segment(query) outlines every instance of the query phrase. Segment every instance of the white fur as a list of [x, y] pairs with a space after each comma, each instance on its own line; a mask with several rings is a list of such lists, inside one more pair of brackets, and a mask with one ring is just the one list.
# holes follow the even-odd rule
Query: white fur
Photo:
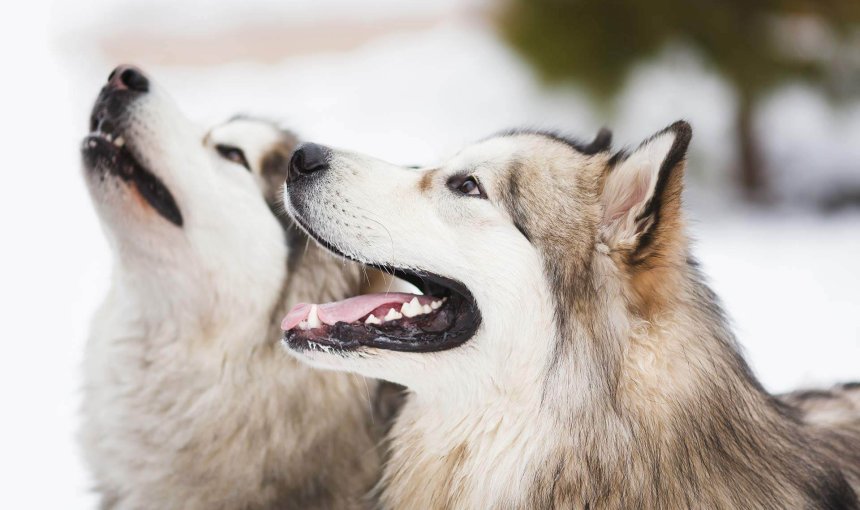
[[[397, 508], [404, 500], [426, 509], [444, 506], [433, 499], [450, 476], [456, 476], [458, 497], [454, 508], [492, 508], [516, 498], [520, 487], [531, 482], [521, 476], [529, 470], [509, 455], [510, 451], [542, 449], [542, 441], [534, 436], [535, 429], [541, 430], [540, 379], [550, 358], [554, 327], [554, 310], [539, 254], [514, 226], [505, 210], [485, 200], [456, 195], [444, 184], [450, 175], [479, 168], [476, 175], [490, 194], [494, 193], [494, 172], [504, 169], [516, 153], [511, 139], [494, 139], [469, 148], [435, 171], [429, 191], [419, 191], [420, 174], [354, 153], [336, 152], [327, 180], [304, 206], [311, 208], [305, 219], [324, 230], [326, 239], [344, 252], [362, 261], [423, 269], [463, 282], [474, 294], [483, 318], [479, 331], [466, 343], [451, 350], [419, 354], [367, 348], [349, 355], [310, 350], [294, 354], [312, 365], [354, 372], [403, 384], [413, 392], [391, 433], [392, 457], [388, 465], [382, 500], [386, 507]], [[443, 454], [454, 450], [459, 442], [468, 443], [470, 448], [481, 448], [452, 473]], [[335, 193], [349, 200], [353, 210], [340, 211], [325, 205]], [[399, 457], [402, 451], [421, 452], [422, 459]], [[285, 193], [285, 205], [295, 214], [296, 210]], [[422, 466], [419, 471], [409, 468], [413, 461]], [[520, 407], [522, 412], [510, 413], [511, 406]]]
[[[284, 497], [284, 485], [316, 483], [322, 473], [333, 477], [342, 469], [324, 464], [332, 459], [350, 466], [355, 478], [325, 489], [341, 495], [337, 506], [356, 507], [375, 475], [378, 459], [365, 428], [372, 384], [344, 374], [321, 373], [293, 361], [278, 346], [278, 324], [283, 312], [287, 251], [282, 228], [266, 204], [254, 176], [245, 169], [220, 158], [210, 143], [204, 146], [204, 132], [186, 120], [159, 88], [155, 87], [132, 105], [126, 142], [139, 161], [159, 177], [175, 197], [184, 218], [182, 229], [164, 220], [126, 184], [112, 177], [102, 181], [89, 171], [88, 184], [116, 257], [111, 288], [93, 321], [85, 358], [82, 444], [105, 508], [128, 509], [156, 508], [167, 509], [260, 508]], [[321, 289], [291, 288], [293, 300], [331, 294], [342, 297], [349, 291], [343, 278], [333, 277]], [[273, 138], [244, 124], [239, 142], [247, 152], [270, 146]], [[357, 437], [353, 445], [329, 439]], [[327, 451], [334, 446], [340, 449], [333, 458]], [[321, 263], [317, 271], [331, 269]]]
[[241, 148], [247, 160], [251, 166], [252, 173], [259, 186], [263, 189], [267, 184], [258, 165], [269, 150], [280, 142], [282, 138], [281, 132], [271, 123], [252, 118], [240, 117], [214, 127], [210, 130], [206, 138], [207, 144], [212, 147], [222, 144]]
[[[443, 384], [455, 376], [450, 367], [467, 364], [476, 370], [487, 371], [490, 379], [499, 377], [495, 370], [502, 370], [515, 380], [532, 377], [524, 372], [538, 364], [510, 343], [519, 333], [534, 332], [535, 323], [521, 318], [537, 318], [547, 333], [551, 332], [550, 296], [544, 286], [538, 254], [512, 225], [506, 214], [486, 201], [453, 195], [443, 184], [448, 175], [468, 164], [455, 162], [438, 171], [434, 177], [435, 185], [430, 193], [420, 193], [417, 186], [421, 174], [355, 154], [337, 153], [326, 194], [338, 192], [348, 198], [355, 210], [343, 212], [327, 206], [329, 196], [314, 196], [309, 221], [324, 227], [326, 238], [347, 254], [363, 261], [427, 270], [459, 280], [472, 290], [478, 303], [492, 302], [495, 306], [480, 309], [484, 317], [479, 335], [460, 348], [421, 356], [368, 349], [358, 357], [343, 358], [317, 353], [305, 354], [317, 366], [349, 367], [365, 375], [390, 380], [415, 388]], [[342, 215], [353, 227], [343, 227], [331, 220]], [[466, 357], [460, 363], [450, 363], [448, 357]], [[452, 388], [451, 398], [456, 398], [463, 388]], [[545, 353], [537, 349], [531, 355], [540, 359]], [[486, 246], [493, 246], [493, 256], [488, 256]], [[288, 209], [292, 208], [287, 196], [284, 201]], [[475, 151], [488, 149], [480, 145]]]

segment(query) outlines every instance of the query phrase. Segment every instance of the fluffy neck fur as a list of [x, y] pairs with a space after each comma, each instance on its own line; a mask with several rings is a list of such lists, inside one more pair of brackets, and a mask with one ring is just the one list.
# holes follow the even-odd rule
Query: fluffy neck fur
[[[648, 293], [661, 301], [641, 302], [619, 274], [615, 288], [589, 280], [571, 278], [574, 303], [569, 303], [568, 324], [563, 325], [544, 384], [531, 395], [525, 390], [515, 394], [485, 392], [470, 399], [439, 399], [412, 393], [392, 430], [390, 460], [385, 470], [381, 500], [387, 508], [856, 508], [856, 497], [827, 450], [828, 439], [804, 424], [795, 411], [764, 392], [739, 354], [716, 298], [702, 280], [694, 263], [684, 257], [660, 277], [664, 284]], [[596, 255], [592, 274], [618, 274], [608, 255]], [[597, 303], [609, 303], [609, 310], [597, 310]], [[858, 480], [856, 469], [849, 477]]]
[[[280, 319], [291, 305], [299, 301], [321, 302], [359, 292], [359, 270], [323, 254], [317, 246], [301, 244], [302, 254], [288, 280], [240, 297], [235, 289], [223, 288], [191, 298], [167, 294], [155, 301], [143, 281], [120, 271], [105, 302], [95, 319], [86, 357], [82, 441], [105, 508], [226, 508], [363, 508], [367, 502], [364, 496], [377, 479], [380, 460], [376, 451], [377, 431], [369, 414], [373, 383], [353, 375], [318, 371], [294, 361], [278, 344]], [[177, 277], [195, 277], [193, 268]], [[162, 313], [160, 322], [150, 319]]]

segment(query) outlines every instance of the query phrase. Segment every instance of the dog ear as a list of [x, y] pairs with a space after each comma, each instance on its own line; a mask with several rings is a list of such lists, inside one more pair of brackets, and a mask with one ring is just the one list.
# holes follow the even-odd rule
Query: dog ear
[[646, 256], [649, 249], [659, 248], [660, 241], [668, 242], [677, 237], [681, 229], [680, 218], [681, 195], [686, 154], [692, 135], [691, 125], [684, 121], [679, 121], [647, 139], [631, 152], [618, 152], [610, 161], [603, 182], [601, 197], [603, 212], [601, 227], [601, 239], [610, 249], [629, 251], [634, 259]]
[[598, 132], [595, 137], [590, 143], [583, 147], [582, 152], [588, 155], [591, 155], [610, 150], [613, 136], [611, 131], [607, 128], [603, 127]]

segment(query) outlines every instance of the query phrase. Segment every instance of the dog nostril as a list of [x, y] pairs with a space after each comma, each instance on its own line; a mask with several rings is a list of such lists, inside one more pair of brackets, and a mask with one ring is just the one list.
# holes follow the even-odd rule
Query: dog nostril
[[326, 170], [329, 166], [328, 162], [330, 151], [326, 147], [317, 144], [307, 143], [296, 149], [290, 161], [288, 179], [292, 180], [315, 173]]
[[120, 75], [120, 80], [128, 89], [140, 92], [147, 92], [149, 87], [148, 79], [140, 72], [133, 68], [126, 68]]
[[148, 92], [149, 88], [149, 82], [145, 75], [138, 69], [132, 66], [122, 65], [114, 69], [108, 77], [108, 87], [118, 90], [128, 90], [138, 92]]

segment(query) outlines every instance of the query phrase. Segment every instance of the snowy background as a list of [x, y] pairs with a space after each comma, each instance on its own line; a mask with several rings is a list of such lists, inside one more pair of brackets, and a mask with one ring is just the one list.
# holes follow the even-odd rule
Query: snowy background
[[296, 129], [306, 138], [366, 152], [403, 164], [432, 164], [461, 146], [502, 128], [525, 125], [559, 128], [587, 139], [604, 123], [613, 127], [617, 143], [632, 144], [679, 118], [691, 120], [695, 130], [687, 200], [698, 257], [737, 326], [737, 333], [756, 372], [772, 392], [860, 377], [860, 212], [855, 207], [824, 215], [814, 204], [826, 191], [860, 182], [860, 103], [833, 106], [813, 90], [791, 85], [776, 91], [763, 107], [758, 122], [781, 201], [768, 208], [753, 208], [738, 201], [729, 177], [735, 156], [731, 133], [735, 98], [730, 88], [691, 57], [672, 53], [634, 72], [612, 117], [596, 108], [574, 87], [546, 88], [537, 81], [530, 68], [500, 41], [485, 13], [493, 7], [483, 2], [372, 0], [360, 4], [344, 0], [285, 2], [254, 0], [234, 4], [185, 0], [86, 0], [82, 2], [30, 2], [3, 16], [2, 146], [5, 165], [0, 200], [3, 240], [0, 289], [5, 342], [0, 361], [0, 479], [4, 480], [0, 503], [3, 508], [93, 508], [95, 499], [86, 492], [89, 481], [75, 443], [81, 359], [89, 318], [107, 288], [110, 258], [79, 172], [78, 142], [85, 134], [90, 105], [113, 66], [122, 62], [135, 62], [171, 92], [190, 117], [206, 125], [240, 112], [264, 114]]

